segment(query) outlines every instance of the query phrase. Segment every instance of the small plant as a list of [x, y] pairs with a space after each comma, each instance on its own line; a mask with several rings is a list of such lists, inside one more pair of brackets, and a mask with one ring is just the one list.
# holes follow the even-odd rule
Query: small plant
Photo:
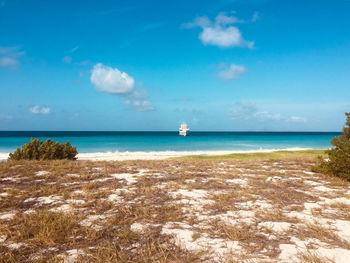
[[323, 158], [319, 157], [319, 164], [313, 167], [312, 170], [318, 172], [324, 173], [343, 178], [350, 181], [350, 112], [345, 114], [347, 117], [346, 123], [341, 135], [332, 139], [331, 144], [336, 147], [331, 149], [326, 152], [328, 155], [328, 159], [324, 160]]
[[71, 145], [69, 141], [65, 143], [61, 143], [52, 141], [53, 140], [48, 139], [44, 142], [38, 139], [31, 138], [30, 142], [23, 145], [22, 148], [17, 148], [15, 152], [9, 154], [9, 160], [49, 160], [62, 159], [77, 160], [76, 156], [78, 153], [77, 149]]

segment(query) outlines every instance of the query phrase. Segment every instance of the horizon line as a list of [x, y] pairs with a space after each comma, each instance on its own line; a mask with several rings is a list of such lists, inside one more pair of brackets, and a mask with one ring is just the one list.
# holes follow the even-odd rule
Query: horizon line
[[[130, 130], [0, 130], [0, 132], [179, 132], [176, 130], [170, 130], [166, 131], [160, 130]], [[218, 131], [194, 130], [196, 131], [190, 130], [190, 134], [192, 132], [218, 132], [216, 133], [223, 132], [311, 132], [309, 133], [313, 132], [334, 133], [342, 133], [342, 131], [326, 131], [314, 130], [316, 131], [304, 130], [297, 131], [289, 130], [291, 131], [275, 130], [276, 131], [270, 130], [265, 131], [259, 130], [249, 130], [251, 131], [245, 130], [226, 130], [228, 131], [222, 130]]]

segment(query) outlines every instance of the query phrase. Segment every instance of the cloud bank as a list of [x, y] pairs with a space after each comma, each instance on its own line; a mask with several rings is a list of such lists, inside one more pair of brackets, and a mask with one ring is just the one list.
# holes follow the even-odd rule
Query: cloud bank
[[49, 107], [43, 106], [42, 107], [38, 105], [35, 105], [29, 108], [30, 113], [34, 114], [45, 115], [50, 114], [51, 110]]
[[119, 95], [124, 97], [124, 104], [129, 105], [136, 111], [151, 111], [155, 110], [154, 106], [146, 99], [149, 97], [147, 91], [142, 89], [135, 89], [135, 81], [133, 77], [129, 76], [126, 72], [122, 72], [115, 68], [103, 65], [102, 63], [96, 63], [93, 68], [90, 79], [91, 83], [92, 83], [97, 91], [105, 93]]
[[212, 45], [221, 47], [225, 48], [232, 47], [243, 47], [254, 48], [254, 42], [250, 41], [246, 41], [243, 37], [238, 27], [233, 25], [234, 24], [244, 23], [244, 21], [239, 19], [235, 16], [231, 15], [226, 15], [226, 13], [220, 12], [216, 17], [214, 23], [206, 16], [197, 17], [194, 21], [190, 23], [184, 24], [184, 27], [187, 28], [202, 27], [202, 31], [199, 36], [199, 38], [204, 45]]

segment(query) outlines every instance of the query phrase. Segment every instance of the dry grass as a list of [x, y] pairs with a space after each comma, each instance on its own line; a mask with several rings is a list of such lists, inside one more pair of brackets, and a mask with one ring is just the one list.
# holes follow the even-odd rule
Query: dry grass
[[[309, 174], [309, 168], [314, 162], [312, 157], [316, 152], [298, 153], [283, 153], [277, 155], [249, 156], [239, 159], [237, 155], [221, 158], [187, 158], [157, 161], [128, 161], [118, 162], [58, 161], [41, 162], [37, 161], [0, 162], [0, 219], [0, 255], [0, 262], [60, 262], [70, 256], [78, 262], [269, 262], [279, 261], [280, 244], [294, 244], [293, 238], [305, 243], [309, 250], [299, 251], [295, 261], [306, 262], [332, 262], [314, 252], [318, 242], [308, 243], [310, 239], [325, 243], [327, 247], [349, 249], [348, 240], [340, 235], [332, 224], [318, 224], [289, 215], [294, 213], [313, 217], [317, 220], [346, 220], [350, 221], [350, 205], [344, 202], [322, 203], [324, 199], [337, 198], [349, 198], [349, 183], [319, 174]], [[320, 204], [321, 208], [316, 207], [307, 212], [304, 203]], [[173, 223], [172, 234], [164, 234], [162, 230]], [[118, 179], [117, 174], [131, 175], [132, 180]], [[315, 187], [324, 185], [333, 191], [321, 192]], [[228, 245], [234, 242], [239, 246], [238, 251], [231, 251]], [[280, 231], [278, 225], [288, 223], [291, 227]], [[71, 256], [72, 250], [79, 250], [76, 255]], [[134, 226], [143, 226], [139, 230]]]
[[298, 255], [299, 260], [303, 263], [335, 263], [335, 261], [330, 259], [326, 257], [323, 257], [319, 255], [315, 252], [310, 251], [306, 251], [304, 252], [299, 252]]
[[318, 156], [324, 156], [326, 151], [322, 150], [303, 150], [301, 151], [276, 151], [268, 153], [257, 152], [255, 153], [239, 153], [224, 155], [209, 156], [197, 155], [183, 157], [179, 157], [179, 159], [184, 158], [189, 159], [187, 158], [200, 159], [223, 160], [229, 160], [236, 159], [240, 160], [249, 159], [247, 160], [256, 159], [284, 159], [288, 158], [293, 159], [310, 158], [314, 158]]
[[[97, 248], [89, 250], [89, 256], [81, 256], [79, 260], [99, 263], [131, 262], [157, 262], [161, 263], [168, 262], [198, 262], [199, 256], [194, 254], [189, 253], [185, 253], [175, 246], [170, 243], [165, 242], [165, 240], [155, 239], [157, 240], [147, 240], [147, 242], [138, 247], [138, 253], [129, 253], [116, 244], [112, 244], [109, 242], [104, 243], [98, 246]], [[166, 246], [163, 244], [167, 244]]]
[[323, 242], [347, 249], [350, 249], [350, 245], [348, 241], [346, 241], [339, 236], [335, 231], [335, 229], [333, 229], [329, 226], [325, 225], [322, 225], [318, 223], [307, 223], [303, 225], [298, 229], [298, 236], [301, 240], [305, 240], [307, 238], [314, 238]]
[[27, 243], [31, 243], [37, 245], [42, 245], [47, 246], [57, 244], [61, 244], [66, 242], [68, 237], [72, 234], [74, 229], [77, 225], [79, 221], [79, 218], [73, 214], [67, 213], [58, 212], [58, 213], [51, 212], [45, 209], [46, 210], [36, 210], [34, 213], [26, 214], [22, 216], [17, 216], [14, 220], [9, 223], [14, 225], [10, 232], [15, 234], [11, 237], [20, 242], [25, 241]]

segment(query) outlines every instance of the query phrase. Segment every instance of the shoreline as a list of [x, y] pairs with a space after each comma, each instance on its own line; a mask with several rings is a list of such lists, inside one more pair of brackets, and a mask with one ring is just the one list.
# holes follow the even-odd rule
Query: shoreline
[[[242, 154], [265, 153], [269, 153], [281, 151], [287, 151], [291, 152], [296, 151], [319, 150], [326, 150], [324, 149], [318, 149], [306, 148], [292, 147], [294, 148], [276, 149], [270, 149], [248, 150], [213, 150], [191, 151], [149, 151], [151, 152], [142, 151], [128, 152], [130, 151], [120, 152], [101, 152], [79, 153], [77, 156], [79, 160], [102, 161], [113, 161], [136, 160], [161, 160], [171, 158], [191, 156], [202, 156], [206, 157], [211, 156], [217, 156], [235, 154]], [[4, 161], [7, 160], [9, 153], [0, 153], [0, 161]]]

